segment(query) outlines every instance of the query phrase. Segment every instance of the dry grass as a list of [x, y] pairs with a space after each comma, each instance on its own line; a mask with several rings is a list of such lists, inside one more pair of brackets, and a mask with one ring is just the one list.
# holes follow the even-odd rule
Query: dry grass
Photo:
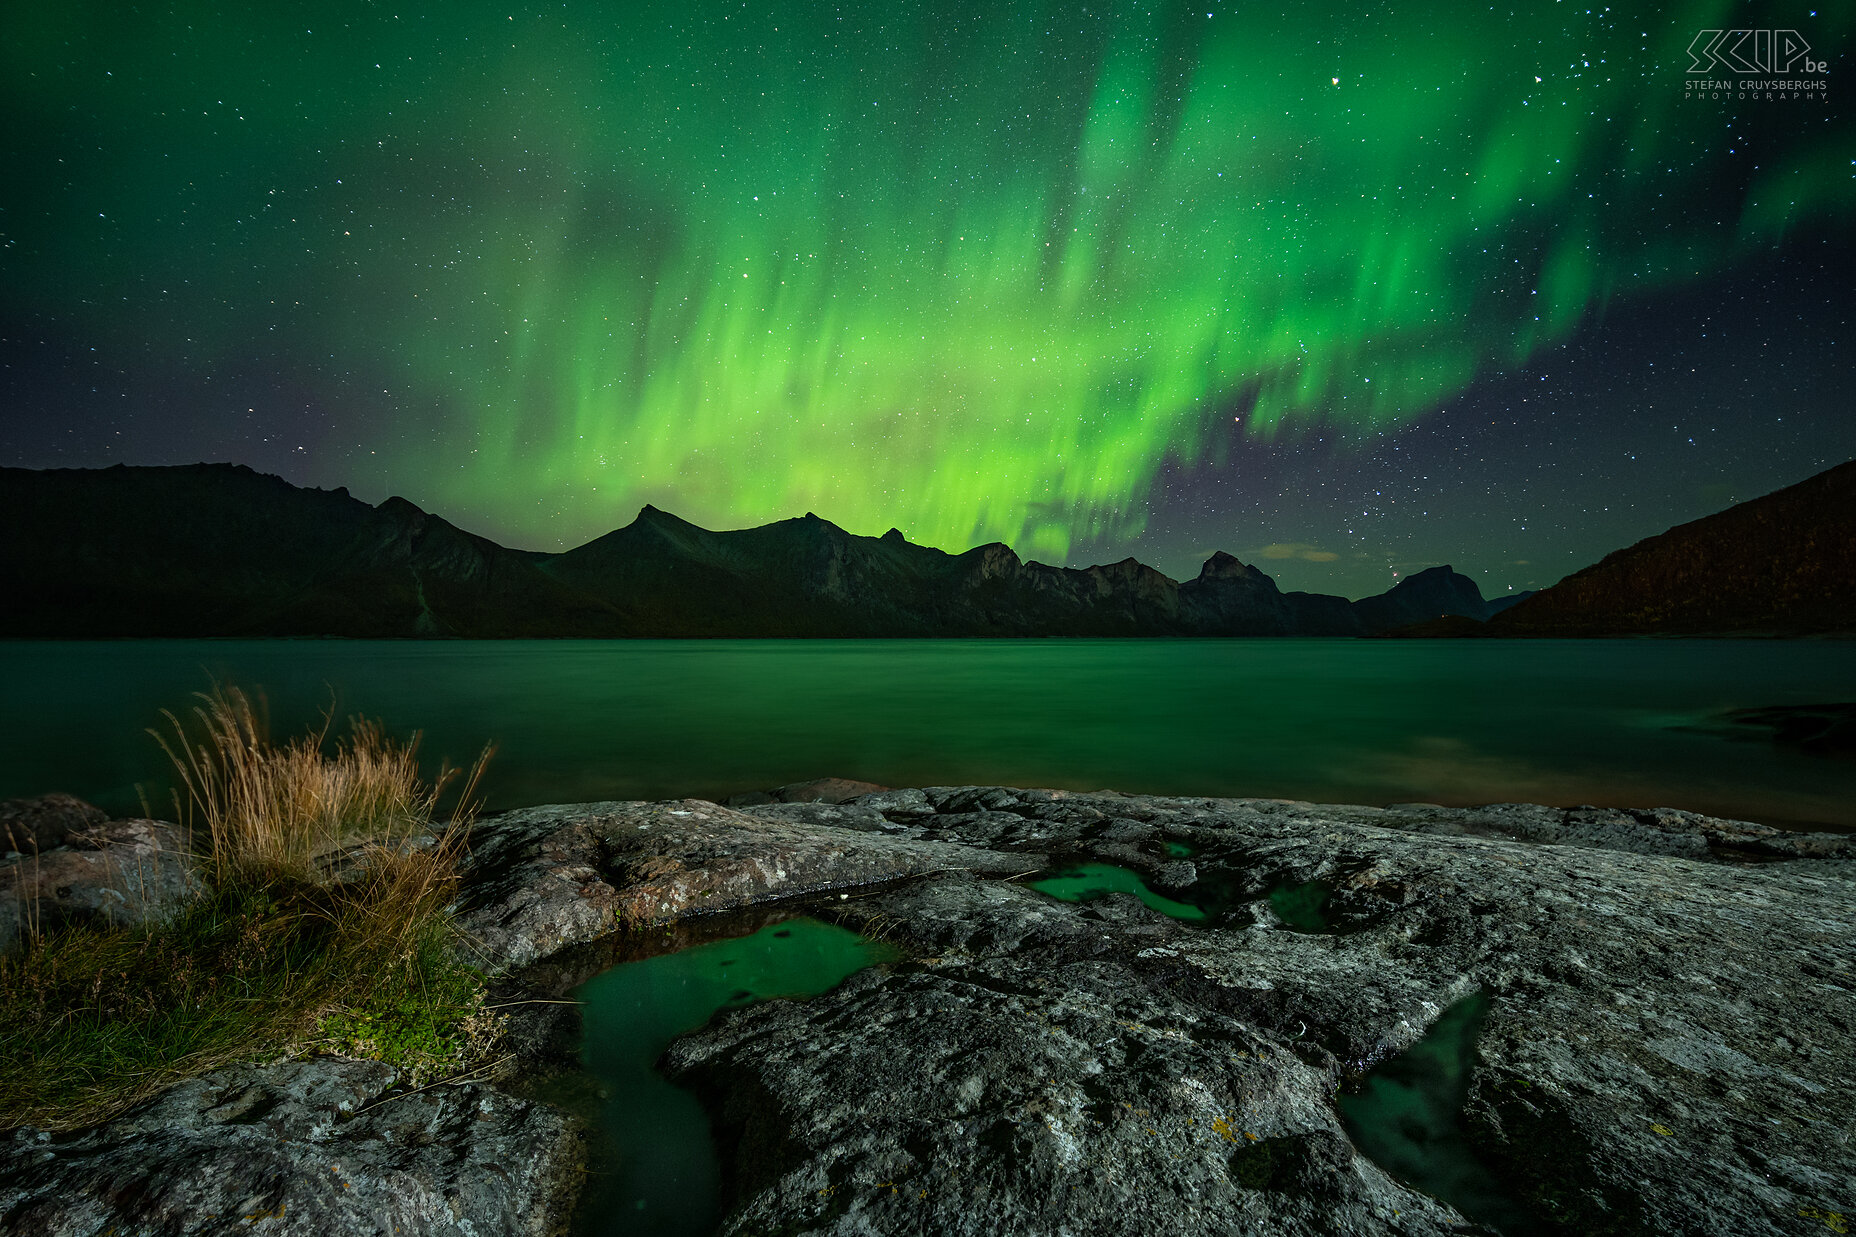
[[169, 923], [142, 928], [73, 926], [46, 933], [0, 964], [0, 1125], [72, 1128], [103, 1119], [178, 1080], [222, 1065], [326, 1048], [389, 1060], [415, 1081], [460, 1064], [485, 1047], [480, 982], [457, 958], [447, 906], [455, 890], [458, 861], [488, 749], [462, 782], [449, 815], [439, 813], [440, 798], [460, 776], [449, 769], [428, 783], [418, 775], [415, 741], [397, 745], [373, 722], [354, 720], [347, 737], [326, 751], [328, 726], [282, 746], [272, 746], [247, 695], [223, 686], [201, 696], [192, 731], [171, 713], [172, 736], [157, 735], [182, 780], [176, 804], [194, 839], [206, 884], [199, 898]]
[[[173, 713], [164, 711], [173, 734], [150, 731], [174, 765], [182, 783], [174, 798], [178, 821], [190, 829], [217, 885], [285, 877], [314, 881], [325, 874], [333, 858], [349, 846], [400, 847], [432, 830], [441, 797], [460, 773], [447, 767], [429, 784], [422, 780], [416, 760], [418, 736], [404, 746], [389, 739], [375, 721], [352, 718], [348, 736], [327, 753], [332, 711], [317, 730], [279, 747], [268, 742], [266, 725], [248, 696], [236, 687], [218, 685], [192, 711], [197, 736]], [[452, 814], [454, 822], [471, 814], [477, 781], [490, 753], [485, 750], [462, 787]]]

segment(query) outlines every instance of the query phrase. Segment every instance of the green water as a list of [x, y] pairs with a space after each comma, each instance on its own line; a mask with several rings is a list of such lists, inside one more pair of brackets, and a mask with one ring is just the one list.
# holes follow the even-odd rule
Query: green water
[[1152, 891], [1136, 872], [1122, 867], [1098, 863], [1083, 863], [1044, 878], [1029, 882], [1029, 887], [1054, 898], [1068, 902], [1085, 902], [1112, 892], [1133, 894], [1149, 907], [1181, 921], [1202, 922], [1208, 918], [1207, 912], [1199, 907], [1165, 897]]
[[575, 1219], [576, 1234], [621, 1237], [680, 1237], [711, 1232], [720, 1215], [719, 1171], [706, 1116], [693, 1095], [670, 1084], [655, 1071], [655, 1063], [676, 1036], [701, 1027], [718, 1011], [777, 997], [805, 997], [829, 990], [855, 971], [895, 957], [895, 950], [849, 931], [804, 917], [774, 924], [749, 935], [612, 967], [573, 992], [582, 1003], [584, 1063], [601, 1084], [601, 1149]]
[[1320, 934], [1332, 931], [1332, 925], [1323, 911], [1334, 889], [1330, 883], [1317, 880], [1273, 890], [1269, 896], [1271, 907], [1278, 918], [1292, 930], [1309, 933]]
[[10, 737], [0, 748], [0, 798], [63, 789], [123, 810], [136, 806], [135, 784], [163, 777], [162, 756], [142, 731], [206, 684], [208, 673], [267, 689], [280, 732], [311, 720], [334, 688], [341, 709], [379, 716], [398, 732], [425, 728], [427, 754], [466, 762], [487, 738], [501, 744], [488, 787], [494, 805], [735, 793], [833, 774], [895, 786], [988, 783], [1189, 794], [1248, 795], [1365, 803], [1526, 801], [1681, 807], [1752, 819], [1856, 824], [1856, 765], [1681, 728], [1734, 708], [1856, 699], [1856, 642], [1248, 640], [646, 641], [216, 641], [0, 642], [0, 698]]
[[1448, 1007], [1415, 1046], [1371, 1069], [1359, 1091], [1337, 1096], [1344, 1127], [1359, 1150], [1395, 1177], [1451, 1205], [1470, 1218], [1492, 1226], [1508, 1237], [1537, 1232], [1538, 1223], [1496, 1180], [1475, 1155], [1460, 1123], [1473, 1061], [1474, 1043], [1490, 1004], [1486, 994], [1477, 994]]

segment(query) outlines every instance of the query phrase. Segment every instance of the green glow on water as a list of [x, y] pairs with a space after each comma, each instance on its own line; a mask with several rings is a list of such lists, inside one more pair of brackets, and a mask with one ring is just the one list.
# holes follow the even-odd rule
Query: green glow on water
[[607, 799], [714, 798], [835, 774], [890, 786], [1007, 785], [1378, 804], [1522, 802], [1679, 807], [1737, 819], [1856, 824], [1856, 762], [1818, 759], [1768, 743], [1728, 742], [1712, 732], [1641, 724], [1642, 716], [1705, 718], [1735, 707], [1856, 698], [1856, 641], [1345, 641], [1267, 638], [1248, 640], [489, 641], [197, 640], [0, 642], [0, 676], [12, 716], [31, 718], [0, 745], [0, 799], [66, 790], [123, 814], [139, 814], [137, 781], [162, 811], [171, 767], [146, 732], [167, 708], [184, 712], [210, 676], [265, 691], [276, 735], [315, 725], [336, 691], [338, 718], [359, 711], [403, 735], [422, 728], [424, 757], [466, 764], [491, 738], [500, 745], [484, 786], [494, 808]]
[[1138, 874], [1126, 868], [1098, 863], [1085, 863], [1065, 870], [1053, 876], [1028, 883], [1031, 888], [1054, 898], [1069, 902], [1085, 902], [1112, 893], [1132, 893], [1149, 907], [1176, 919], [1193, 922], [1205, 921], [1209, 915], [1201, 908], [1167, 898], [1152, 891]]
[[1331, 925], [1323, 910], [1332, 892], [1332, 885], [1323, 881], [1310, 881], [1298, 885], [1279, 888], [1270, 893], [1269, 900], [1273, 911], [1284, 924], [1294, 930], [1309, 933], [1325, 933], [1331, 930]]
[[653, 1067], [674, 1038], [704, 1025], [716, 1012], [774, 998], [811, 996], [829, 990], [854, 972], [898, 956], [896, 949], [813, 919], [797, 917], [747, 935], [613, 967], [576, 989], [584, 1025], [583, 1062], [603, 1085], [602, 1132], [616, 1162], [590, 1177], [574, 1224], [577, 1233], [637, 1237], [682, 1237], [710, 1232], [719, 1217], [719, 1172], [706, 1115], [693, 1095], [667, 1082]]

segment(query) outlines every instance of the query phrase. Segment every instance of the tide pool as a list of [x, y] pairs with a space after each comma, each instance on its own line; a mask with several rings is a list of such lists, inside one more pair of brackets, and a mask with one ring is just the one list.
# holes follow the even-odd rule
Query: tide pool
[[695, 1096], [672, 1085], [655, 1071], [656, 1062], [675, 1037], [701, 1027], [717, 1012], [769, 999], [806, 997], [827, 991], [858, 970], [899, 956], [894, 948], [811, 918], [795, 918], [765, 927], [749, 936], [713, 942], [613, 967], [581, 985], [572, 995], [582, 1003], [583, 1061], [600, 1086], [599, 1140], [573, 1228], [577, 1234], [619, 1237], [694, 1237], [711, 1232], [720, 1215], [720, 1175], [707, 1118]]

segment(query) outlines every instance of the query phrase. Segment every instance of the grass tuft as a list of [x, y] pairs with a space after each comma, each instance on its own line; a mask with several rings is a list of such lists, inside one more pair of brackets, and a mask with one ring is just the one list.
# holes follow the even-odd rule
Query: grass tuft
[[[150, 731], [178, 771], [184, 796], [177, 790], [174, 803], [180, 823], [190, 828], [210, 863], [215, 884], [262, 882], [281, 876], [315, 881], [344, 847], [355, 845], [396, 847], [431, 831], [441, 796], [459, 774], [447, 768], [429, 785], [421, 779], [416, 761], [417, 737], [404, 746], [389, 739], [378, 724], [363, 718], [352, 719], [348, 736], [326, 752], [333, 713], [325, 714], [320, 728], [278, 748], [266, 741], [266, 725], [249, 697], [238, 688], [218, 685], [192, 711], [195, 734], [173, 712], [163, 711], [173, 734]], [[479, 760], [460, 795], [454, 815], [467, 814], [484, 759]]]
[[280, 747], [271, 745], [251, 700], [233, 687], [202, 695], [190, 729], [170, 713], [171, 736], [157, 736], [180, 775], [179, 814], [194, 841], [204, 882], [200, 895], [167, 923], [145, 926], [70, 925], [29, 938], [25, 950], [0, 962], [0, 1127], [76, 1128], [108, 1118], [177, 1081], [223, 1065], [324, 1050], [385, 1060], [415, 1084], [465, 1067], [487, 1052], [496, 1028], [482, 1007], [482, 979], [460, 961], [447, 908], [455, 890], [458, 864], [487, 750], [462, 781], [449, 817], [440, 817], [439, 800], [460, 774], [448, 769], [427, 783], [417, 769], [416, 742], [396, 744], [376, 724], [357, 718], [330, 751], [328, 726]]

